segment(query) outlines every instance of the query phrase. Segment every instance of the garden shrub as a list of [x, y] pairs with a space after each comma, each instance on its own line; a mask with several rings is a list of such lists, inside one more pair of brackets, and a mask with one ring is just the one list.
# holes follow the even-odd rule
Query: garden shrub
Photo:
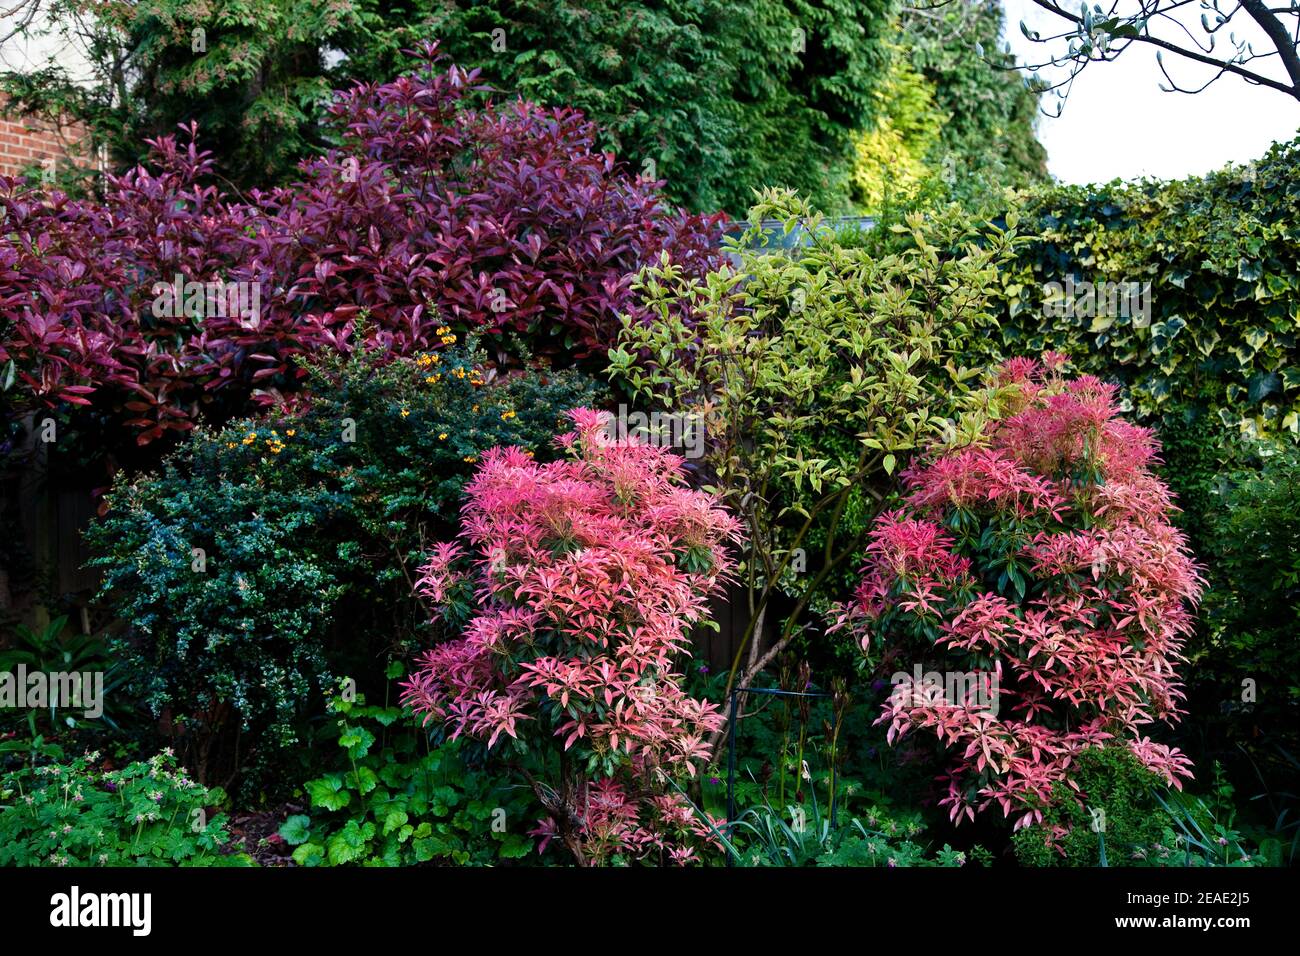
[[207, 814], [226, 800], [222, 791], [205, 789], [188, 776], [168, 750], [146, 760], [133, 762], [119, 770], [103, 769], [95, 751], [67, 761], [11, 772], [0, 778], [0, 865], [109, 866], [206, 866], [251, 863], [246, 854], [228, 854], [224, 848], [229, 841], [224, 814]]
[[1038, 867], [1055, 866], [1133, 865], [1144, 853], [1160, 843], [1167, 821], [1152, 793], [1164, 784], [1159, 775], [1146, 768], [1126, 747], [1100, 746], [1085, 748], [1075, 756], [1070, 768], [1069, 783], [1056, 782], [1051, 803], [1041, 823], [1021, 828], [1012, 836], [1016, 859], [1021, 865]]
[[120, 480], [107, 497], [107, 514], [86, 533], [98, 566], [104, 569], [103, 597], [130, 626], [118, 647], [131, 690], [160, 718], [203, 781], [228, 783], [232, 774], [246, 774], [248, 783], [285, 785], [273, 762], [290, 758], [323, 691], [339, 673], [356, 673], [364, 686], [378, 676], [374, 658], [408, 653], [428, 635], [410, 584], [426, 541], [455, 531], [460, 490], [478, 455], [497, 444], [515, 442], [544, 456], [562, 410], [593, 398], [593, 384], [576, 372], [501, 374], [483, 364], [481, 352], [444, 346], [443, 350], [395, 360], [363, 350], [347, 356], [325, 353], [311, 372], [311, 400], [258, 419], [238, 420], [219, 430], [198, 429], [155, 473]]
[[[1282, 431], [1300, 434], [1300, 378], [1294, 312], [1300, 289], [1300, 141], [1275, 146], [1257, 162], [1179, 181], [1046, 188], [1029, 193], [1017, 208], [1024, 231], [1038, 237], [1023, 248], [1015, 268], [1004, 274], [1002, 341], [1006, 354], [1034, 354], [1050, 348], [1071, 354], [1082, 370], [1122, 384], [1124, 398], [1142, 422], [1197, 408], [1227, 429], [1254, 435]], [[1151, 282], [1149, 315], [1089, 307], [1081, 287], [1078, 309], [1046, 309], [1048, 283], [1064, 284], [1067, 277], [1079, 282]]]
[[432, 745], [428, 735], [403, 722], [403, 708], [367, 705], [363, 695], [351, 701], [338, 696], [331, 701], [329, 711], [338, 714], [339, 745], [347, 759], [346, 767], [305, 783], [311, 815], [291, 814], [278, 832], [294, 848], [293, 860], [303, 866], [355, 864], [397, 866], [435, 862], [459, 865], [487, 865], [530, 855], [534, 846], [521, 827], [528, 814], [536, 809], [528, 790], [499, 780], [488, 770], [470, 765], [466, 758], [474, 745], [464, 739]]
[[1209, 726], [1222, 722], [1222, 748], [1244, 747], [1260, 771], [1280, 790], [1293, 790], [1295, 766], [1283, 754], [1300, 752], [1297, 730], [1300, 724], [1300, 646], [1295, 637], [1300, 616], [1300, 448], [1286, 440], [1249, 444], [1237, 452], [1235, 467], [1223, 470], [1216, 483], [1216, 507], [1207, 511], [1204, 558], [1209, 564], [1210, 585], [1204, 601], [1203, 632], [1189, 649], [1194, 667], [1190, 683], [1204, 694]]
[[[1167, 521], [1172, 505], [1167, 488], [1150, 470], [1157, 448], [1153, 434], [1118, 417], [1117, 388], [1089, 376], [1064, 379], [1059, 355], [1041, 363], [1020, 358], [1004, 365], [982, 402], [985, 423], [976, 439], [937, 446], [931, 459], [917, 463], [906, 475], [907, 495], [901, 507], [882, 516], [873, 528], [863, 580], [836, 622], [856, 634], [870, 663], [894, 676], [895, 688], [878, 719], [888, 724], [891, 743], [917, 730], [937, 743], [948, 791], [940, 802], [955, 821], [995, 806], [1019, 828], [1042, 820], [1057, 783], [1069, 783], [1072, 759], [1087, 748], [1112, 740], [1175, 788], [1192, 773], [1185, 755], [1146, 736], [1150, 724], [1179, 720], [1183, 695], [1176, 671], [1202, 583], [1180, 533]], [[963, 677], [963, 686], [940, 687], [917, 672]]]
[[572, 109], [549, 109], [521, 100], [475, 109], [466, 95], [476, 89], [477, 73], [441, 66], [436, 44], [424, 45], [415, 71], [383, 85], [359, 86], [338, 95], [328, 112], [341, 133], [341, 147], [304, 166], [304, 181], [263, 198], [264, 215], [251, 239], [246, 275], [266, 287], [268, 318], [316, 329], [323, 342], [346, 337], [359, 310], [370, 311], [373, 341], [403, 353], [432, 346], [444, 321], [457, 330], [530, 332], [534, 349], [581, 354], [607, 350], [618, 330], [620, 313], [636, 310], [628, 275], [665, 252], [692, 275], [707, 269], [716, 259], [720, 217], [684, 216], [664, 201], [655, 183], [637, 176], [596, 148], [596, 127]]
[[238, 203], [212, 184], [213, 157], [197, 148], [193, 123], [185, 146], [168, 136], [154, 142], [150, 165], [107, 180], [104, 201], [78, 200], [0, 176], [0, 387], [14, 405], [76, 410], [82, 438], [98, 448], [124, 436], [144, 444], [207, 420], [216, 424], [274, 402], [303, 383], [302, 356], [349, 347], [361, 326], [368, 346], [406, 354], [438, 348], [449, 325], [457, 331], [529, 331], [538, 349], [603, 353], [618, 332], [620, 313], [636, 311], [629, 274], [665, 253], [695, 274], [715, 263], [720, 218], [683, 215], [664, 201], [656, 183], [637, 176], [595, 147], [595, 128], [573, 110], [546, 110], [525, 100], [473, 109], [465, 97], [476, 85], [475, 74], [439, 66], [436, 45], [427, 45], [413, 74], [338, 94], [330, 111], [343, 145], [304, 167], [302, 182]]
[[[803, 200], [786, 192], [770, 191], [753, 207], [750, 230], [727, 246], [735, 264], [723, 266], [700, 281], [671, 263], [645, 270], [637, 284], [654, 323], [628, 316], [617, 348], [610, 352], [610, 372], [647, 411], [663, 409], [693, 423], [702, 438], [702, 455], [694, 465], [746, 525], [747, 545], [740, 570], [750, 622], [733, 671], [746, 663], [740, 655], [749, 650], [748, 678], [759, 669], [758, 649], [773, 657], [805, 625], [804, 609], [850, 589], [844, 575], [862, 546], [870, 522], [912, 451], [945, 430], [961, 393], [979, 372], [963, 367], [958, 356], [974, 352], [973, 341], [987, 337], [998, 265], [1011, 255], [1013, 232], [975, 229], [957, 213], [906, 222], [914, 243], [899, 254], [874, 257], [842, 243]], [[812, 239], [788, 254], [774, 253], [759, 223], [765, 219], [783, 220], [786, 234], [801, 227]], [[784, 621], [773, 642], [763, 640], [764, 616]]]
[[610, 437], [608, 415], [581, 408], [570, 413], [575, 429], [556, 439], [569, 458], [541, 465], [516, 446], [488, 451], [468, 488], [461, 542], [437, 544], [419, 579], [419, 589], [439, 613], [469, 619], [462, 635], [423, 654], [401, 697], [425, 720], [445, 723], [453, 739], [465, 735], [484, 741], [506, 767], [526, 780], [547, 813], [535, 831], [543, 846], [557, 839], [581, 865], [636, 859], [682, 863], [698, 859], [698, 845], [709, 838], [709, 829], [684, 803], [671, 779], [695, 776], [696, 765], [710, 757], [702, 736], [719, 724], [716, 706], [685, 695], [676, 662], [688, 649], [689, 629], [707, 619], [706, 601], [730, 567], [725, 545], [736, 538], [739, 526], [709, 495], [682, 487], [682, 460], [659, 447]]
[[306, 330], [293, 325], [247, 324], [237, 314], [218, 315], [196, 299], [193, 308], [153, 309], [157, 281], [171, 286], [177, 274], [199, 283], [226, 279], [242, 255], [251, 214], [205, 181], [212, 169], [211, 156], [197, 150], [191, 125], [188, 145], [168, 136], [152, 143], [151, 165], [106, 178], [106, 201], [78, 200], [0, 176], [0, 346], [0, 391], [9, 392], [16, 412], [28, 407], [78, 409], [91, 418], [85, 429], [93, 434], [125, 425], [141, 444], [191, 427], [200, 409], [223, 399], [238, 407], [255, 392], [271, 392], [286, 384], [285, 357], [303, 349]]
[[[1012, 836], [1016, 859], [1024, 866], [1258, 866], [1264, 858], [1245, 849], [1237, 831], [1215, 819], [1215, 812], [1204, 800], [1168, 791], [1159, 775], [1145, 768], [1129, 749], [1113, 745], [1086, 748], [1075, 757], [1070, 769], [1069, 785], [1057, 782], [1054, 798], [1042, 822], [1019, 830]], [[1231, 785], [1219, 784], [1223, 795], [1230, 803], [1233, 791]]]

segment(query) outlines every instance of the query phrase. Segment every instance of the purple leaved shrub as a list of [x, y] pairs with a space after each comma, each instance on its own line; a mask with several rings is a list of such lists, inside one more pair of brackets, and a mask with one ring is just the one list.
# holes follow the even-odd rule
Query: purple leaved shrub
[[296, 357], [324, 348], [350, 349], [358, 335], [397, 354], [439, 348], [457, 334], [519, 332], [530, 349], [562, 363], [602, 353], [612, 345], [622, 314], [639, 314], [630, 286], [633, 274], [665, 253], [688, 273], [702, 273], [718, 264], [722, 217], [687, 215], [665, 203], [659, 187], [595, 148], [596, 129], [578, 113], [520, 101], [492, 104], [475, 73], [444, 65], [434, 43], [421, 48], [412, 74], [339, 93], [330, 110], [341, 146], [303, 166], [301, 182], [242, 199], [211, 185], [212, 160], [196, 146], [197, 129], [154, 142], [150, 166], [107, 178], [103, 201], [79, 200], [0, 177], [0, 384], [15, 407], [91, 406], [110, 427], [126, 426], [140, 445], [208, 417], [223, 418], [278, 399], [302, 381]]

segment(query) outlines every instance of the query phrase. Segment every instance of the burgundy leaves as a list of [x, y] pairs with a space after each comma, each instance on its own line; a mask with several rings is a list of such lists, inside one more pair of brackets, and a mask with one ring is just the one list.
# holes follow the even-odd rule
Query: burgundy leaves
[[[342, 131], [342, 147], [304, 166], [300, 183], [237, 201], [208, 183], [213, 165], [195, 144], [196, 128], [154, 142], [151, 165], [108, 180], [104, 201], [76, 201], [0, 178], [0, 315], [0, 371], [11, 362], [25, 398], [49, 405], [97, 403], [146, 443], [168, 431], [192, 428], [203, 407], [220, 398], [228, 411], [274, 398], [300, 381], [294, 357], [321, 348], [349, 348], [363, 317], [368, 341], [403, 354], [440, 345], [442, 325], [463, 331], [521, 331], [578, 358], [608, 349], [623, 313], [636, 311], [629, 275], [665, 252], [689, 271], [703, 273], [716, 262], [721, 217], [688, 216], [666, 205], [657, 187], [594, 148], [596, 130], [579, 113], [521, 102], [472, 106], [483, 93], [474, 73], [440, 65], [436, 45], [425, 45], [414, 72], [383, 85], [362, 85], [338, 94], [329, 112]], [[261, 310], [254, 320], [211, 310], [154, 313], [154, 286], [180, 277], [191, 283], [227, 282], [258, 290]]]

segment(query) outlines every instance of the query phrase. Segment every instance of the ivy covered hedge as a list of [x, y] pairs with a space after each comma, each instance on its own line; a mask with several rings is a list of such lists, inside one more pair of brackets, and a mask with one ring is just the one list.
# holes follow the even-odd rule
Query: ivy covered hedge
[[[1184, 180], [1050, 188], [1031, 192], [1022, 204], [1020, 232], [1039, 237], [1022, 248], [1016, 267], [1004, 273], [1002, 340], [1005, 354], [1035, 354], [1045, 349], [1065, 351], [1083, 369], [1120, 383], [1138, 416], [1148, 420], [1209, 413], [1226, 427], [1249, 434], [1300, 432], [1300, 360], [1297, 356], [1300, 289], [1300, 141], [1276, 146], [1258, 162]], [[1107, 310], [1053, 307], [1048, 283], [1064, 285], [1068, 277], [1076, 282], [1150, 283], [1150, 314], [1088, 314]]]

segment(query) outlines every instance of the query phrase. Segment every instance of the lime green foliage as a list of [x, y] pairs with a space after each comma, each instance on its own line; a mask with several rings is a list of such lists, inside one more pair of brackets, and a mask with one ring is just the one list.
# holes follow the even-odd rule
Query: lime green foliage
[[295, 747], [321, 690], [339, 673], [351, 672], [373, 681], [375, 655], [408, 650], [425, 638], [427, 615], [412, 594], [409, 578], [428, 542], [455, 532], [462, 488], [480, 452], [499, 444], [518, 444], [546, 457], [558, 418], [566, 408], [593, 400], [593, 383], [576, 373], [521, 374], [490, 382], [480, 354], [464, 348], [392, 361], [376, 354], [326, 355], [312, 372], [311, 403], [301, 409], [196, 432], [165, 461], [160, 472], [118, 483], [108, 497], [108, 514], [87, 533], [98, 566], [105, 570], [103, 595], [131, 626], [118, 648], [133, 691], [155, 716], [165, 717], [200, 780], [224, 782], [234, 772], [283, 786], [271, 765], [274, 752]]
[[223, 791], [205, 789], [190, 778], [169, 751], [117, 770], [100, 770], [96, 752], [72, 760], [9, 773], [0, 778], [0, 865], [114, 866], [241, 865], [252, 863], [245, 854], [222, 854], [228, 840], [225, 815], [208, 813], [226, 800]]
[[860, 133], [856, 143], [853, 176], [854, 201], [867, 212], [878, 212], [891, 199], [913, 197], [926, 178], [935, 174], [932, 152], [940, 139], [942, 128], [949, 118], [936, 107], [934, 87], [911, 65], [903, 48], [892, 46], [889, 72], [875, 92], [877, 120], [871, 128]]
[[1040, 95], [1013, 66], [1015, 57], [1001, 51], [1001, 32], [1005, 26], [1002, 4], [994, 0], [958, 0], [919, 12], [902, 11], [902, 41], [909, 53], [911, 67], [920, 73], [934, 93], [933, 107], [944, 119], [932, 162], [951, 197], [966, 202], [1006, 186], [1022, 187], [1047, 180], [1046, 151], [1035, 135]]
[[[335, 697], [328, 709], [338, 716], [338, 744], [345, 756], [344, 768], [305, 783], [311, 813], [288, 816], [279, 833], [294, 848], [293, 860], [303, 866], [351, 864], [395, 866], [434, 862], [459, 865], [484, 864], [524, 857], [533, 851], [533, 841], [526, 836], [525, 826], [534, 816], [529, 790], [500, 782], [500, 774], [469, 767], [464, 756], [475, 746], [462, 740], [431, 746], [427, 734], [413, 727], [401, 708], [368, 706], [361, 695], [352, 702]], [[399, 676], [400, 668], [390, 668], [389, 676]]]
[[1036, 137], [1038, 94], [1012, 66], [1013, 58], [999, 50], [1003, 16], [1000, 4], [983, 0], [957, 0], [925, 11], [901, 10], [895, 40], [889, 44], [889, 70], [873, 94], [877, 101], [874, 121], [857, 138], [853, 182], [855, 202], [866, 212], [878, 216], [894, 205], [924, 194], [931, 204], [938, 198], [973, 205], [1009, 187], [1022, 187], [1046, 181], [1046, 153]]
[[[1020, 210], [1026, 230], [1042, 237], [1024, 248], [1018, 268], [1005, 274], [1003, 344], [1007, 354], [1036, 354], [1047, 347], [1068, 353], [1080, 368], [1122, 383], [1138, 417], [1151, 420], [1192, 407], [1202, 410], [1229, 429], [1250, 435], [1277, 432], [1300, 433], [1300, 363], [1297, 359], [1297, 303], [1300, 297], [1300, 145], [1277, 146], [1256, 163], [1181, 181], [1052, 188], [1030, 193]], [[1070, 274], [1078, 281], [1151, 283], [1150, 315], [1085, 315], [1103, 310], [1075, 309], [1075, 315], [1044, 315], [1045, 283], [1063, 283]]]
[[762, 230], [755, 226], [731, 246], [739, 268], [725, 267], [696, 282], [669, 263], [644, 271], [638, 285], [657, 321], [647, 326], [627, 322], [609, 369], [644, 406], [695, 416], [708, 434], [702, 463], [710, 481], [744, 522], [747, 536], [740, 572], [747, 588], [752, 637], [775, 590], [783, 589], [798, 598], [781, 632], [788, 639], [800, 625], [802, 612], [857, 552], [866, 529], [910, 453], [928, 439], [950, 432], [949, 418], [977, 371], [962, 367], [955, 357], [990, 328], [990, 297], [1013, 244], [1013, 232], [973, 228], [959, 214], [912, 218], [904, 227], [913, 243], [902, 253], [876, 258], [838, 242], [807, 202], [787, 192], [768, 191], [751, 213], [752, 220], [777, 219], [804, 230], [812, 241], [787, 255], [764, 251]]

